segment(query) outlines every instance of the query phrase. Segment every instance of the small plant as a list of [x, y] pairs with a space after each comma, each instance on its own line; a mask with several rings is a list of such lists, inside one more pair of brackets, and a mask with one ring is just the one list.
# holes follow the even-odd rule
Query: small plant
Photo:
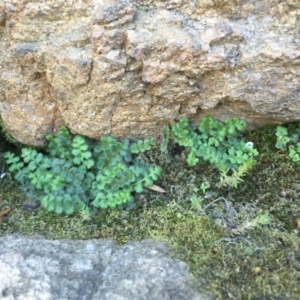
[[196, 194], [192, 194], [191, 198], [190, 199], [191, 203], [191, 207], [196, 210], [199, 211], [203, 211], [202, 203], [204, 199], [204, 197], [197, 196]]
[[247, 220], [238, 226], [234, 228], [231, 229], [231, 234], [235, 236], [236, 235], [241, 235], [245, 234], [248, 230], [252, 230], [261, 226], [270, 224], [271, 220], [270, 215], [267, 213], [261, 214], [263, 213], [259, 213], [255, 218], [251, 220]]
[[41, 203], [47, 210], [59, 213], [71, 214], [80, 211], [84, 217], [89, 215], [88, 209], [90, 205], [99, 208], [113, 208], [133, 201], [132, 192], [142, 193], [144, 187], [152, 186], [154, 181], [158, 179], [161, 172], [161, 167], [150, 165], [143, 161], [132, 157], [131, 155], [148, 150], [155, 145], [154, 139], [146, 139], [130, 144], [129, 140], [119, 141], [110, 136], [103, 137], [96, 143], [80, 135], [72, 136], [66, 127], [62, 127], [57, 136], [47, 135], [48, 145], [45, 154], [31, 148], [23, 148], [21, 157], [9, 152], [5, 153], [5, 157], [9, 170], [20, 183], [24, 190], [35, 197], [41, 199]]
[[[255, 163], [254, 157], [258, 155], [258, 151], [253, 147], [253, 143], [245, 141], [241, 136], [240, 132], [246, 125], [245, 121], [234, 118], [229, 118], [223, 123], [214, 119], [208, 114], [199, 124], [198, 130], [193, 129], [188, 122], [187, 118], [184, 118], [172, 126], [171, 130], [173, 139], [181, 146], [185, 147], [187, 151], [187, 162], [190, 166], [194, 166], [201, 161], [208, 162], [214, 165], [219, 170], [221, 177], [220, 184], [236, 187], [242, 181], [242, 177], [252, 168]], [[170, 138], [165, 128], [163, 134], [169, 140]], [[167, 142], [163, 142], [163, 150], [166, 148]]]
[[287, 128], [282, 126], [277, 126], [276, 131], [277, 140], [276, 145], [277, 148], [282, 150], [283, 151], [287, 151], [289, 152], [289, 156], [294, 162], [298, 162], [300, 159], [300, 138], [299, 140], [300, 132], [300, 125], [290, 124]]
[[171, 139], [171, 131], [169, 126], [167, 125], [165, 126], [163, 126], [161, 130], [161, 134], [162, 140], [160, 142], [160, 150], [162, 153], [166, 153], [168, 148], [169, 143]]
[[202, 190], [203, 194], [205, 194], [207, 189], [211, 186], [210, 185], [209, 182], [202, 182], [200, 188]]
[[191, 207], [199, 212], [205, 213], [204, 212], [202, 205], [202, 203], [206, 197], [206, 191], [210, 186], [209, 182], [205, 181], [206, 182], [202, 182], [200, 186], [200, 189], [204, 195], [202, 196], [198, 196], [198, 194], [199, 188], [195, 188], [193, 189], [194, 193], [192, 194], [190, 199], [191, 203]]
[[7, 171], [6, 173], [3, 166], [0, 173], [0, 179], [3, 179], [5, 176], [10, 177], [10, 175]]
[[91, 215], [90, 211], [88, 207], [84, 207], [83, 209], [79, 211], [79, 213], [82, 219], [82, 221], [90, 221], [91, 219]]

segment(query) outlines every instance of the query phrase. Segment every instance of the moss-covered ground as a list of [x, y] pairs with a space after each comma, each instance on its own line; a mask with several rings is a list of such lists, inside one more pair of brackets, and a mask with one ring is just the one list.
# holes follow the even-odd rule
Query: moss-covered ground
[[[86, 218], [79, 214], [73, 216], [57, 215], [46, 211], [40, 207], [31, 211], [24, 208], [23, 204], [30, 199], [20, 191], [17, 184], [7, 175], [0, 179], [0, 212], [10, 207], [11, 211], [0, 219], [0, 235], [11, 233], [34, 234], [41, 234], [50, 239], [64, 238], [79, 239], [102, 238], [113, 238], [119, 245], [131, 240], [138, 240], [152, 238], [164, 240], [170, 245], [173, 256], [187, 263], [199, 284], [199, 289], [204, 289], [216, 299], [300, 299], [300, 172], [300, 163], [292, 163], [287, 154], [275, 148], [275, 127], [267, 127], [245, 133], [248, 140], [253, 142], [260, 154], [256, 165], [236, 189], [218, 186], [219, 175], [213, 167], [205, 164], [194, 167], [187, 166], [182, 150], [171, 146], [169, 154], [161, 154], [157, 148], [142, 156], [148, 160], [163, 167], [163, 174], [156, 184], [165, 189], [167, 193], [163, 194], [148, 190], [136, 197], [136, 207], [130, 210], [118, 210], [92, 211], [91, 216]], [[267, 225], [245, 230], [237, 236], [232, 235], [232, 230], [245, 222], [268, 212], [272, 221]], [[0, 136], [0, 172], [5, 165], [2, 155], [5, 151], [15, 149], [5, 141], [5, 137]], [[203, 182], [210, 186], [204, 191], [199, 187]], [[224, 197], [213, 203], [218, 197]]]

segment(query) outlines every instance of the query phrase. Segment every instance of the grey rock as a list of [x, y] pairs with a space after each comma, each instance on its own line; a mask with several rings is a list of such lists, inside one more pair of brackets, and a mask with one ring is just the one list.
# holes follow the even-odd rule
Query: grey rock
[[22, 44], [18, 44], [15, 46], [15, 50], [16, 56], [23, 56], [30, 52], [37, 52], [38, 48], [38, 44], [36, 43], [20, 43]]
[[139, 242], [131, 242], [123, 246], [117, 246], [110, 240], [47, 240], [40, 236], [7, 235], [0, 238], [0, 299], [11, 300], [35, 300], [44, 299], [63, 300], [67, 299], [74, 300], [94, 299], [101, 300], [137, 300], [141, 299], [150, 300], [177, 300], [209, 299], [195, 290], [193, 280], [189, 274], [188, 269], [184, 263], [174, 260], [168, 256], [168, 249], [164, 243], [151, 240], [147, 240]]
[[28, 210], [29, 211], [33, 211], [39, 207], [40, 205], [40, 203], [31, 201], [25, 201], [23, 204], [24, 209]]

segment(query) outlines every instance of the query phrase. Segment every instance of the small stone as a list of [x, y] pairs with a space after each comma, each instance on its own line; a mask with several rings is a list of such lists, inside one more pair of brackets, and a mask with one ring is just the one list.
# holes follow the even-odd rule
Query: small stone
[[37, 209], [40, 205], [40, 203], [33, 202], [29, 201], [25, 201], [27, 202], [24, 202], [23, 207], [26, 209], [32, 211], [30, 210], [34, 210]]

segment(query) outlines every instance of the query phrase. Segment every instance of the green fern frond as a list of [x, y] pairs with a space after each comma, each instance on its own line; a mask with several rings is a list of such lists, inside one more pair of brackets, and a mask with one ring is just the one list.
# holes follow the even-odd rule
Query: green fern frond
[[21, 158], [9, 152], [4, 155], [11, 173], [15, 173], [15, 178], [28, 190], [41, 196], [41, 203], [44, 208], [59, 214], [72, 214], [87, 209], [90, 204], [103, 209], [117, 207], [133, 200], [131, 194], [135, 191], [142, 191], [144, 186], [151, 184], [158, 179], [161, 172], [160, 167], [152, 166], [140, 160], [133, 159], [132, 154], [143, 152], [150, 149], [156, 144], [154, 139], [146, 139], [130, 144], [129, 140], [119, 141], [109, 136], [101, 138], [96, 145], [83, 136], [78, 135], [72, 136], [66, 127], [62, 127], [56, 136], [47, 135], [48, 144], [47, 155], [43, 154], [32, 148], [22, 148]]

